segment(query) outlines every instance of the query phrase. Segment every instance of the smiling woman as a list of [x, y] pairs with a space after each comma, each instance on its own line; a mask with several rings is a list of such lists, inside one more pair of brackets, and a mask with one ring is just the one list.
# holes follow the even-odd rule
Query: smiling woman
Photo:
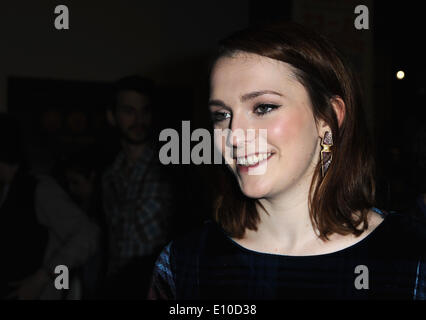
[[[288, 23], [241, 31], [222, 41], [219, 52], [211, 68], [209, 105], [214, 128], [260, 132], [265, 129], [267, 134], [221, 136], [214, 142], [225, 160], [228, 176], [222, 181], [216, 201], [214, 219], [192, 233], [170, 243], [161, 254], [155, 267], [150, 294], [150, 298], [188, 299], [211, 298], [224, 299], [263, 299], [302, 298], [357, 299], [382, 298], [417, 299], [425, 297], [425, 224], [421, 221], [415, 222], [401, 214], [390, 214], [374, 207], [375, 196], [374, 161], [363, 110], [359, 84], [349, 65], [328, 40], [299, 25]], [[264, 166], [263, 174], [251, 174], [251, 169]], [[358, 274], [360, 269], [365, 271], [361, 286]], [[263, 150], [255, 149], [259, 144], [267, 145]]]

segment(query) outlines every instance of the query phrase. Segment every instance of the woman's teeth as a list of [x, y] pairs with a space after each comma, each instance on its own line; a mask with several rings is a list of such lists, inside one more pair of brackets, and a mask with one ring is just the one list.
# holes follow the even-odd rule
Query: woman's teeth
[[237, 158], [237, 164], [243, 166], [251, 166], [255, 165], [261, 161], [262, 161], [268, 158], [272, 153], [270, 152], [268, 153], [260, 154], [256, 155], [252, 155], [248, 157], [241, 157]]

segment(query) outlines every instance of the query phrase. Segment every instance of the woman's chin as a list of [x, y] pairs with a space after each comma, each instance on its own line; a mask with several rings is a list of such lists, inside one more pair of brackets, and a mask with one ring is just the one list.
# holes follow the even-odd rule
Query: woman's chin
[[244, 195], [250, 198], [254, 198], [256, 199], [266, 197], [269, 193], [268, 189], [259, 187], [259, 185], [253, 185], [247, 186], [241, 186], [241, 190]]

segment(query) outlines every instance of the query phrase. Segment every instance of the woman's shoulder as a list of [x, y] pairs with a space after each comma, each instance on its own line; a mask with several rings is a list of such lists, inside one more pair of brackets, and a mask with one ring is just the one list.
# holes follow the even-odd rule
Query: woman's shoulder
[[426, 217], [418, 216], [413, 215], [408, 212], [400, 211], [384, 211], [384, 218], [387, 219], [392, 220], [394, 225], [402, 228], [408, 231], [414, 232], [415, 236], [424, 236], [426, 229]]
[[202, 250], [206, 241], [213, 233], [217, 228], [216, 222], [210, 219], [204, 221], [201, 225], [191, 229], [183, 234], [178, 235], [170, 244], [170, 251], [174, 252], [178, 251], [180, 253], [195, 254]]
[[[387, 229], [388, 238], [401, 243], [406, 243], [406, 244], [418, 249], [425, 250], [426, 246], [426, 217], [415, 216], [407, 212], [399, 211], [389, 211], [381, 210], [387, 226], [386, 231]], [[426, 254], [426, 251], [422, 251], [422, 253]]]
[[387, 217], [391, 223], [390, 233], [388, 238], [391, 238], [391, 232], [394, 236], [394, 246], [399, 241], [401, 242], [406, 255], [410, 257], [414, 257], [416, 261], [416, 275], [414, 295], [414, 299], [426, 300], [426, 218], [422, 216], [416, 216], [408, 213], [400, 212], [390, 212]]
[[[191, 275], [197, 271], [193, 268], [197, 265], [196, 261], [205, 247], [205, 243], [212, 230], [215, 228], [215, 223], [211, 220], [207, 220], [201, 225], [193, 228], [188, 231], [177, 236], [164, 247], [159, 256], [155, 264], [151, 285], [148, 297], [150, 299], [176, 299], [176, 287], [182, 287], [189, 288], [194, 285], [194, 279]], [[176, 274], [182, 275], [176, 280]], [[183, 280], [186, 285], [181, 285]]]

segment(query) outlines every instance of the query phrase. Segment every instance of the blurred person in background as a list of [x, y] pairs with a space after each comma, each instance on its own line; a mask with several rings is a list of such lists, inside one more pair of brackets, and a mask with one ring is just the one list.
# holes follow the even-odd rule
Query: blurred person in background
[[100, 177], [103, 170], [102, 162], [99, 158], [99, 154], [95, 146], [91, 146], [80, 151], [72, 153], [57, 163], [54, 169], [54, 176], [59, 184], [63, 187], [74, 201], [87, 216], [91, 222], [98, 226], [100, 231], [99, 240], [99, 244], [96, 251], [86, 263], [79, 268], [79, 272], [82, 288], [82, 299], [94, 299], [98, 298], [99, 291], [103, 283], [106, 272], [106, 257], [107, 241], [105, 219], [102, 204]]
[[112, 164], [103, 175], [102, 185], [103, 203], [107, 221], [109, 242], [108, 274], [105, 290], [105, 298], [130, 299], [145, 299], [155, 259], [164, 244], [168, 241], [170, 229], [170, 220], [172, 215], [173, 199], [171, 184], [164, 169], [159, 162], [155, 134], [154, 110], [158, 108], [154, 83], [148, 79], [137, 76], [128, 76], [117, 81], [115, 87], [115, 101], [107, 113], [108, 121], [115, 129], [120, 139], [120, 151]]
[[[54, 283], [56, 277], [55, 268], [59, 265], [65, 265], [71, 273], [86, 262], [96, 249], [98, 242], [98, 228], [86, 216], [54, 179], [48, 176], [36, 176], [29, 172], [21, 146], [19, 125], [17, 121], [11, 116], [3, 113], [0, 117], [0, 196], [0, 243], [2, 255], [0, 278], [0, 293], [2, 299], [64, 299], [67, 295], [69, 290], [59, 290], [55, 288]], [[73, 290], [72, 282], [69, 278], [71, 285], [69, 289]]]

